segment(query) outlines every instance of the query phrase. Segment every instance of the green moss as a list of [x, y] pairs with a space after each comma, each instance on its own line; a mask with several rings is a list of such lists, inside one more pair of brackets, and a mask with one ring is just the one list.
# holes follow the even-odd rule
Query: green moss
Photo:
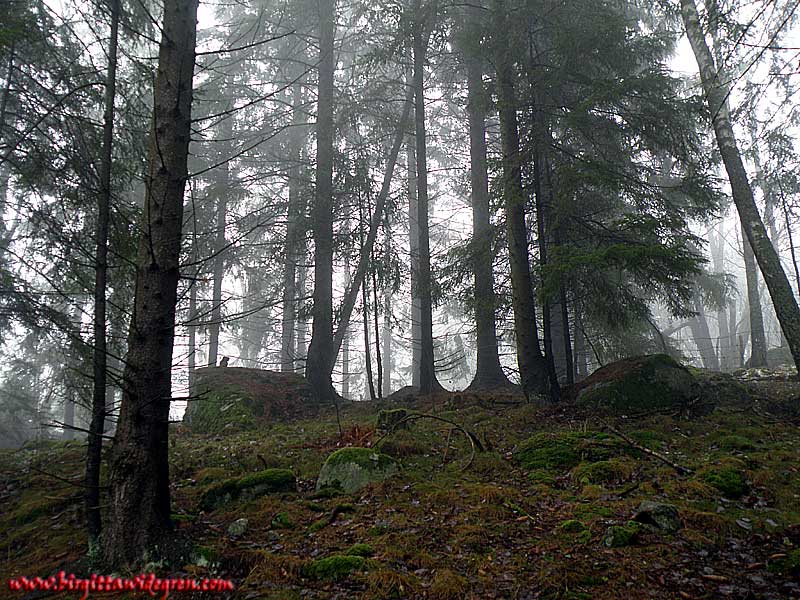
[[296, 526], [289, 518], [288, 513], [284, 512], [280, 512], [275, 515], [271, 522], [270, 527], [273, 529], [292, 529]]
[[236, 431], [251, 430], [256, 427], [255, 415], [249, 407], [250, 402], [239, 390], [232, 388], [205, 392], [197, 399], [188, 404], [185, 420], [196, 433], [217, 433], [223, 430], [228, 431]]
[[304, 574], [309, 578], [321, 580], [338, 580], [346, 578], [351, 572], [363, 570], [368, 566], [368, 560], [361, 556], [339, 555], [333, 555], [328, 557], [317, 559], [308, 564], [304, 570]]
[[364, 543], [356, 543], [348, 549], [345, 553], [345, 555], [350, 556], [358, 556], [368, 558], [374, 555], [374, 550], [372, 546], [368, 544]]
[[730, 451], [751, 451], [756, 449], [755, 444], [749, 439], [740, 435], [725, 435], [719, 439], [718, 445], [721, 450]]
[[550, 471], [543, 469], [537, 469], [528, 473], [528, 478], [532, 483], [544, 485], [552, 486], [556, 484], [556, 479], [554, 475]]
[[467, 580], [463, 577], [451, 570], [446, 569], [438, 569], [432, 581], [428, 596], [432, 600], [455, 600], [463, 598], [467, 595]]
[[578, 482], [584, 484], [596, 484], [620, 482], [629, 479], [633, 471], [633, 465], [629, 462], [618, 459], [611, 459], [602, 461], [586, 463], [582, 463], [575, 468], [572, 473], [574, 479]]
[[580, 521], [575, 519], [570, 519], [565, 521], [564, 521], [559, 525], [559, 529], [563, 532], [568, 533], [579, 533], [586, 530], [586, 526]]
[[523, 467], [530, 470], [567, 470], [576, 466], [583, 460], [595, 461], [607, 459], [623, 451], [623, 447], [617, 442], [604, 434], [593, 432], [569, 432], [538, 433], [521, 443], [514, 455], [515, 460]]
[[381, 469], [389, 467], [395, 464], [393, 458], [369, 448], [349, 447], [338, 450], [333, 453], [326, 459], [325, 464], [331, 466], [335, 466], [347, 463], [353, 463], [367, 469], [372, 469], [376, 468]]
[[734, 499], [743, 496], [748, 493], [749, 487], [741, 471], [733, 466], [721, 466], [708, 468], [700, 474], [701, 479], [706, 483], [719, 491], [726, 497]]
[[229, 471], [225, 469], [212, 467], [202, 469], [196, 473], [194, 478], [200, 485], [208, 484], [212, 482], [227, 478], [229, 475]]
[[[627, 360], [631, 365], [619, 365], [626, 371], [619, 376], [609, 375], [609, 379], [581, 392], [578, 397], [580, 403], [602, 406], [621, 411], [634, 411], [655, 410], [673, 407], [687, 399], [694, 378], [688, 370], [666, 354], [656, 354]], [[608, 365], [609, 370], [615, 365]], [[678, 390], [683, 391], [682, 397]]]
[[641, 525], [633, 521], [629, 521], [625, 526], [612, 526], [607, 529], [603, 539], [603, 543], [606, 547], [613, 548], [628, 546], [635, 542], [636, 539], [641, 531]]
[[405, 429], [408, 427], [408, 422], [403, 422], [411, 413], [404, 408], [396, 408], [398, 409], [380, 410], [378, 413], [376, 423], [376, 427], [378, 430], [387, 431], [400, 428]]
[[296, 481], [292, 472], [285, 469], [268, 469], [259, 473], [239, 478], [230, 479], [214, 485], [204, 492], [200, 501], [200, 510], [209, 511], [243, 496], [253, 497], [270, 493], [294, 491], [296, 487]]

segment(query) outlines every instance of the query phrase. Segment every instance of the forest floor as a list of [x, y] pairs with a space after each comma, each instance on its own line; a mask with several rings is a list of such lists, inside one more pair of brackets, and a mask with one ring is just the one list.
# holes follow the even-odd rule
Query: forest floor
[[[343, 444], [364, 445], [381, 437], [373, 431], [379, 406], [365, 402], [342, 407], [343, 438], [339, 436], [334, 412], [235, 434], [196, 435], [177, 427], [171, 438], [172, 498], [178, 533], [190, 538], [202, 560], [158, 570], [160, 576], [232, 578], [239, 599], [376, 598], [590, 598], [777, 599], [800, 598], [800, 383], [773, 381], [748, 382], [760, 400], [749, 406], [720, 404], [713, 413], [689, 420], [673, 413], [599, 419], [571, 405], [539, 410], [508, 397], [473, 394], [448, 394], [404, 403], [413, 409], [451, 420], [476, 434], [487, 447], [470, 461], [470, 446], [460, 431], [441, 421], [422, 419], [384, 439], [380, 447], [402, 464], [400, 474], [353, 495], [315, 496], [315, 478], [325, 457]], [[80, 487], [85, 449], [79, 442], [49, 442], [0, 453], [0, 573], [4, 590], [9, 577], [48, 575], [73, 566], [86, 552]], [[201, 512], [197, 504], [203, 491], [223, 478], [259, 472], [266, 467], [290, 468], [298, 478], [298, 491], [231, 503], [211, 512]], [[676, 505], [683, 528], [671, 534], [627, 524], [643, 499]], [[616, 547], [606, 545], [607, 531], [614, 525], [631, 534]], [[679, 471], [628, 442], [650, 449], [692, 473]], [[520, 450], [531, 437], [539, 442], [523, 461]], [[228, 528], [242, 517], [248, 520], [243, 532], [235, 535]], [[91, 594], [95, 597], [126, 598], [121, 594]], [[173, 598], [201, 598], [174, 591]], [[629, 441], [605, 428], [608, 423]], [[2, 597], [26, 597], [5, 591]]]

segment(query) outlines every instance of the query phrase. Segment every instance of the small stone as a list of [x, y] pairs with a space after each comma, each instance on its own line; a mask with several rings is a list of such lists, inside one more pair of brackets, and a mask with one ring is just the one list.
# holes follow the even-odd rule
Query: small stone
[[247, 530], [248, 524], [248, 519], [244, 518], [240, 518], [233, 522], [228, 528], [228, 534], [233, 537], [237, 537], [242, 535]]

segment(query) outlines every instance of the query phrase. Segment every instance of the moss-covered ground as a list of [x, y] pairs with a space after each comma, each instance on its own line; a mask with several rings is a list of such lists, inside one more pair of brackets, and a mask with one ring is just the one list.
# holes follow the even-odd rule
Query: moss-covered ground
[[[158, 575], [231, 578], [237, 584], [236, 599], [365, 598], [504, 598], [625, 599], [800, 598], [800, 437], [799, 384], [749, 384], [757, 387], [759, 402], [751, 407], [719, 405], [713, 413], [690, 420], [664, 413], [625, 419], [604, 418], [633, 441], [692, 471], [683, 475], [612, 434], [587, 410], [568, 405], [538, 410], [525, 404], [494, 403], [491, 395], [452, 394], [406, 402], [407, 408], [449, 419], [476, 433], [488, 450], [470, 459], [470, 445], [463, 435], [443, 422], [421, 419], [384, 439], [378, 447], [401, 463], [401, 474], [351, 495], [315, 492], [315, 479], [326, 456], [344, 445], [363, 446], [380, 438], [379, 432], [370, 436], [379, 407], [364, 403], [343, 406], [344, 437], [339, 437], [333, 410], [309, 419], [278, 423], [252, 431], [200, 435], [177, 429], [171, 436], [172, 499], [177, 533], [193, 541], [197, 555], [192, 564], [164, 565]], [[46, 575], [71, 567], [86, 553], [80, 483], [85, 449], [79, 442], [42, 444], [0, 453], [0, 575], [4, 589], [9, 576]], [[296, 476], [297, 489], [234, 499], [213, 510], [200, 511], [202, 494], [225, 481], [259, 473], [269, 468], [288, 469]], [[645, 527], [606, 546], [608, 532], [628, 531], [636, 507], [645, 499], [677, 505], [684, 528], [669, 536]], [[226, 532], [232, 522], [247, 518], [245, 533], [232, 537]], [[170, 597], [192, 597], [175, 591]]]

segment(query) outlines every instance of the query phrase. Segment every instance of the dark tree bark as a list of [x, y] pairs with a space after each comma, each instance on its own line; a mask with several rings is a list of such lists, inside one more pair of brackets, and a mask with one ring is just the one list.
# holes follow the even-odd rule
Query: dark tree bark
[[95, 242], [96, 251], [95, 258], [93, 383], [92, 406], [87, 442], [86, 477], [86, 498], [87, 526], [90, 548], [95, 548], [102, 526], [100, 507], [100, 480], [101, 456], [104, 426], [106, 416], [107, 370], [106, 295], [107, 290], [109, 219], [112, 192], [111, 187], [112, 156], [115, 108], [118, 34], [120, 14], [119, 0], [110, 0], [111, 19], [105, 94], [103, 144], [100, 168], [100, 192], [97, 200], [98, 218]]
[[469, 122], [473, 233], [474, 308], [475, 312], [477, 352], [476, 373], [468, 389], [479, 390], [507, 387], [510, 383], [503, 370], [499, 358], [495, 317], [496, 297], [494, 290], [492, 236], [489, 200], [487, 154], [485, 131], [485, 117], [488, 101], [484, 87], [481, 61], [466, 50], [461, 50], [466, 64], [468, 93], [467, 111]]
[[505, 37], [508, 27], [503, 0], [495, 0], [496, 25], [495, 33], [498, 104], [502, 148], [503, 190], [512, 284], [512, 300], [517, 346], [517, 357], [522, 389], [528, 399], [533, 400], [535, 396], [551, 398], [548, 369], [541, 349], [537, 326], [528, 250], [527, 227], [525, 221], [525, 199], [521, 178], [521, 167], [514, 74], [508, 44]]
[[[222, 325], [222, 287], [225, 271], [227, 202], [230, 185], [230, 163], [233, 129], [233, 115], [224, 117], [220, 131], [220, 146], [223, 150], [219, 155], [219, 161], [223, 163], [218, 168], [216, 187], [216, 220], [215, 227], [216, 235], [214, 248], [212, 300], [209, 328], [209, 341], [208, 366], [217, 366], [219, 355], [219, 338]], [[229, 102], [225, 107], [226, 112], [232, 108]]]
[[297, 289], [296, 285], [297, 265], [300, 258], [300, 236], [303, 234], [301, 220], [304, 209], [300, 188], [302, 149], [305, 142], [305, 134], [302, 126], [304, 122], [302, 111], [302, 84], [298, 81], [293, 84], [292, 113], [292, 126], [289, 153], [292, 164], [289, 171], [289, 194], [287, 214], [287, 229], [284, 261], [282, 330], [281, 335], [281, 372], [293, 372], [295, 368], [294, 346], [297, 315]]
[[427, 159], [424, 88], [425, 67], [428, 39], [428, 19], [426, 15], [431, 7], [423, 8], [422, 0], [415, 0], [414, 7], [413, 38], [413, 88], [414, 92], [417, 181], [417, 218], [419, 230], [419, 276], [417, 282], [417, 289], [420, 300], [420, 383], [419, 390], [421, 394], [429, 394], [442, 388], [436, 377], [434, 359], [432, 309], [432, 278], [430, 260], [430, 246], [428, 212], [429, 208], [427, 170]]
[[766, 340], [759, 289], [757, 265], [752, 248], [748, 242], [743, 227], [742, 230], [742, 245], [745, 268], [749, 318], [749, 332], [751, 344], [751, 354], [748, 362], [751, 368], [767, 366], [766, 351]]
[[704, 91], [710, 111], [717, 143], [730, 181], [733, 197], [745, 235], [753, 251], [770, 294], [780, 325], [789, 345], [795, 364], [800, 368], [800, 309], [774, 247], [770, 241], [759, 213], [735, 137], [727, 103], [729, 88], [715, 67], [713, 57], [706, 41], [694, 0], [681, 0], [681, 11], [683, 20], [699, 69]]
[[704, 368], [716, 371], [720, 370], [720, 366], [718, 358], [710, 332], [704, 309], [700, 299], [696, 293], [694, 300], [694, 310], [698, 314], [689, 321], [689, 326], [696, 346], [700, 354], [700, 357]]
[[331, 378], [331, 373], [336, 357], [333, 341], [333, 226], [332, 201], [333, 189], [334, 79], [335, 62], [334, 49], [335, 21], [335, 0], [319, 0], [319, 29], [320, 41], [319, 80], [316, 132], [317, 155], [315, 200], [312, 209], [312, 225], [314, 245], [314, 278], [312, 334], [307, 357], [306, 374], [319, 401], [324, 402], [334, 401], [336, 397]]
[[123, 378], [122, 406], [110, 465], [110, 518], [101, 538], [102, 558], [112, 566], [136, 563], [142, 559], [146, 550], [164, 546], [166, 537], [171, 530], [168, 449], [168, 432], [171, 391], [171, 371], [183, 209], [183, 198], [187, 176], [187, 159], [190, 134], [194, 58], [198, 0], [167, 0], [165, 4], [158, 67], [155, 81], [153, 122], [150, 139], [143, 220], [138, 250], [134, 306], [128, 340], [128, 352]]
[[[421, 321], [419, 289], [418, 283], [419, 277], [419, 236], [416, 167], [416, 143], [412, 134], [408, 140], [406, 146], [406, 160], [408, 176], [409, 222], [410, 263], [411, 283], [411, 340], [412, 360], [411, 364], [412, 378], [412, 385], [413, 389], [419, 389], [421, 333], [420, 327]], [[409, 80], [408, 85], [412, 85]]]
[[384, 296], [383, 343], [383, 390], [382, 394], [384, 398], [389, 396], [391, 392], [392, 353], [391, 330], [391, 312], [392, 310], [390, 276], [389, 276], [391, 265], [391, 231], [388, 218], [384, 220], [385, 230], [385, 242], [384, 271], [385, 275], [383, 292]]

